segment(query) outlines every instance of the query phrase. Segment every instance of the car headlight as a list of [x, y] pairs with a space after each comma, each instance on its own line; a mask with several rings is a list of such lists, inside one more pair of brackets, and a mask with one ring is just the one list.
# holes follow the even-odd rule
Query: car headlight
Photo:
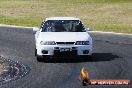
[[57, 44], [53, 41], [41, 41], [40, 44], [43, 45], [55, 45]]
[[76, 41], [75, 45], [89, 45], [91, 43], [88, 41]]

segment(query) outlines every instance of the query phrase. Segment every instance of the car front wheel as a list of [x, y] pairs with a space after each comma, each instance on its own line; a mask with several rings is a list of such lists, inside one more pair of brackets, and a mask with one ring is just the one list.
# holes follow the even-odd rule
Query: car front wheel
[[35, 47], [35, 56], [37, 56], [37, 49]]
[[44, 59], [40, 56], [36, 55], [36, 58], [38, 62], [42, 62], [43, 60]]

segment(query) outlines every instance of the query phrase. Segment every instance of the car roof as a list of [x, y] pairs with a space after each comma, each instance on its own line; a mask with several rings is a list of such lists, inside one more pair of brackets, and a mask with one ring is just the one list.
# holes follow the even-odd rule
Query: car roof
[[79, 18], [73, 17], [50, 17], [45, 19], [47, 20], [45, 21], [50, 20], [81, 20]]

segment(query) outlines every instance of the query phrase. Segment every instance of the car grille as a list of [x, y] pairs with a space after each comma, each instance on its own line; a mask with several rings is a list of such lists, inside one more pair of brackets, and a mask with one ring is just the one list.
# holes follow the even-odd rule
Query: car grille
[[56, 42], [57, 45], [72, 45], [76, 42]]

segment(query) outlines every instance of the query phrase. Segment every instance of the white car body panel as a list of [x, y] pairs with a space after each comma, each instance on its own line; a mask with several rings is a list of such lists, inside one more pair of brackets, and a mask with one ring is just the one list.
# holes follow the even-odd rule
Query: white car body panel
[[40, 34], [38, 40], [45, 41], [52, 41], [63, 42], [67, 42], [80, 41], [84, 41], [88, 40], [89, 36], [88, 33], [84, 32], [43, 32], [41, 33]]
[[49, 17], [48, 19], [47, 17], [45, 21], [50, 20], [81, 20], [79, 18], [73, 17]]

